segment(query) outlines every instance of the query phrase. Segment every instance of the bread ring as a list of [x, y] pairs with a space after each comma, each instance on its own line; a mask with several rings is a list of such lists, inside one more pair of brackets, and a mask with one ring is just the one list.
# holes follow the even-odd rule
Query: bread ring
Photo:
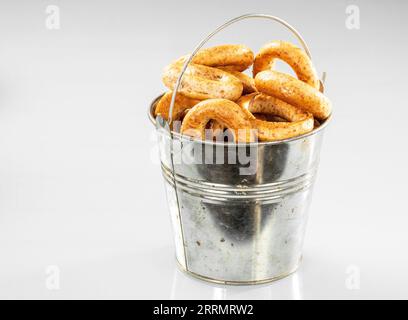
[[270, 114], [259, 113], [255, 113], [253, 114], [256, 119], [261, 120], [272, 122], [287, 122], [287, 120], [278, 116]]
[[[174, 106], [172, 119], [177, 120], [181, 118], [186, 110], [192, 107], [202, 100], [192, 99], [181, 94], [177, 92]], [[157, 104], [154, 113], [155, 117], [160, 114], [166, 121], [169, 117], [170, 106], [173, 92], [171, 91], [164, 94], [161, 98]]]
[[319, 90], [312, 87], [304, 82], [297, 79], [287, 74], [286, 74], [271, 70], [269, 71], [262, 71], [256, 75], [255, 80], [256, 88], [261, 92], [271, 96], [275, 97], [303, 110], [304, 111], [312, 113], [317, 119], [322, 120], [326, 119], [330, 115], [332, 106], [330, 100], [322, 94]]
[[271, 96], [265, 94], [259, 93], [258, 94], [254, 94], [243, 96], [237, 101], [237, 104], [251, 112], [252, 114], [257, 113], [274, 116], [285, 119], [287, 121], [298, 121], [307, 117], [311, 115], [283, 101]]
[[219, 69], [226, 71], [234, 76], [241, 81], [241, 82], [243, 86], [243, 94], [247, 94], [252, 93], [257, 91], [256, 87], [255, 86], [255, 82], [253, 78], [244, 73], [237, 71], [225, 69], [223, 67]]
[[230, 70], [237, 71], [243, 71], [253, 64], [254, 56], [252, 50], [248, 47], [244, 45], [220, 45], [212, 47], [201, 49], [194, 57], [192, 61], [193, 63], [212, 67], [226, 67]]
[[251, 121], [253, 126], [257, 129], [257, 134], [260, 141], [273, 141], [287, 139], [301, 135], [309, 132], [313, 130], [313, 116], [294, 122], [272, 122], [260, 120], [256, 119]]
[[[218, 136], [219, 132], [223, 133], [223, 132], [226, 128], [225, 126], [215, 120], [211, 120], [209, 124], [208, 129], [211, 129], [213, 132], [213, 137], [215, 138]], [[244, 108], [241, 109], [244, 111], [246, 118], [248, 119], [254, 119], [254, 115], [251, 112]]]
[[[257, 129], [258, 138], [262, 141], [272, 141], [290, 138], [296, 136], [304, 134], [313, 130], [314, 126], [314, 122], [313, 115], [309, 113], [301, 111], [301, 110], [276, 98], [262, 94], [251, 94], [240, 98], [237, 102], [241, 107], [246, 109], [252, 113], [259, 114], [269, 115], [278, 117], [279, 121], [266, 121], [267, 119], [260, 119], [256, 118], [251, 120], [253, 127]], [[290, 121], [288, 122], [282, 122], [281, 118]]]
[[312, 62], [304, 50], [288, 42], [282, 41], [273, 41], [262, 47], [255, 59], [253, 67], [253, 76], [255, 77], [259, 72], [271, 69], [273, 69], [277, 59], [280, 59], [288, 63], [297, 75], [298, 79], [308, 84], [317, 89], [320, 89], [320, 82]]
[[208, 123], [206, 128], [209, 129], [213, 130], [214, 131], [219, 131], [223, 132], [225, 128], [223, 125], [215, 120], [210, 120]]
[[219, 123], [233, 132], [235, 141], [238, 142], [251, 142], [255, 141], [255, 136], [252, 130], [250, 121], [247, 117], [247, 113], [237, 104], [227, 99], [209, 99], [201, 102], [194, 106], [188, 113], [184, 119], [181, 128], [181, 133], [187, 135], [197, 138], [205, 139], [205, 131], [207, 123], [211, 120], [215, 120]]
[[[216, 66], [216, 68], [229, 73], [230, 74], [234, 76], [240, 80], [243, 86], [243, 94], [248, 94], [256, 91], [255, 83], [253, 78], [242, 72], [237, 70], [236, 66], [232, 65], [228, 65], [226, 66]], [[189, 57], [187, 56], [183, 56], [174, 62], [176, 64], [184, 64], [185, 60]], [[195, 59], [192, 60], [195, 61]]]
[[[240, 80], [228, 73], [222, 70], [197, 64], [190, 64], [186, 70], [181, 83], [179, 91], [184, 95], [190, 98], [204, 100], [204, 99], [219, 98], [228, 99], [234, 101], [238, 99], [241, 95], [243, 90], [243, 86]], [[171, 64], [165, 68], [162, 79], [165, 85], [171, 90], [173, 90], [182, 69], [182, 64], [180, 60]]]
[[216, 141], [224, 138], [224, 129], [225, 129], [223, 125], [215, 120], [210, 120], [206, 126], [206, 130], [207, 128], [209, 131], [206, 137], [207, 140], [211, 140]]
[[260, 113], [256, 113], [255, 112], [254, 117], [259, 120], [268, 121], [268, 118], [266, 114]]

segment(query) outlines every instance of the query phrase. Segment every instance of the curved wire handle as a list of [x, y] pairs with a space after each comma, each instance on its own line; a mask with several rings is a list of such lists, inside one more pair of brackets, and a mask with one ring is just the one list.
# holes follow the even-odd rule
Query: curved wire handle
[[173, 118], [173, 112], [176, 96], [180, 86], [182, 78], [188, 66], [191, 62], [193, 58], [200, 49], [215, 35], [219, 32], [231, 25], [237, 22], [245, 19], [256, 18], [262, 18], [276, 21], [284, 26], [292, 32], [300, 42], [305, 51], [307, 55], [311, 58], [311, 55], [308, 47], [305, 41], [298, 31], [286, 21], [275, 16], [270, 15], [266, 14], [259, 14], [256, 13], [252, 14], [247, 14], [239, 16], [228, 21], [220, 26], [212, 32], [205, 37], [195, 48], [189, 57], [185, 62], [183, 66], [182, 70], [178, 78], [173, 91], [170, 107], [168, 121], [169, 126], [171, 125]]

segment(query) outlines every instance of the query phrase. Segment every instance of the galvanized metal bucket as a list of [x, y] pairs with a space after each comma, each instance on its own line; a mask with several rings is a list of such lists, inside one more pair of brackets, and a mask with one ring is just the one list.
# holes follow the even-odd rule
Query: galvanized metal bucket
[[[194, 140], [171, 131], [169, 124], [160, 117], [154, 119], [154, 109], [160, 96], [150, 105], [149, 116], [156, 127], [160, 152], [161, 164], [175, 237], [176, 257], [181, 269], [191, 275], [207, 281], [225, 284], [259, 284], [279, 279], [288, 275], [296, 270], [302, 257], [302, 248], [313, 185], [317, 170], [324, 129], [329, 121], [328, 119], [312, 132], [302, 136], [275, 142], [265, 142], [246, 144], [236, 144]], [[198, 45], [186, 62], [174, 92], [170, 113], [172, 114], [174, 100], [183, 74], [195, 53], [216, 33], [232, 23], [249, 18], [265, 18], [277, 21], [291, 30], [300, 41], [306, 51], [310, 55], [308, 48], [298, 32], [284, 21], [276, 17], [262, 14], [249, 14], [230, 20], [212, 33]]]

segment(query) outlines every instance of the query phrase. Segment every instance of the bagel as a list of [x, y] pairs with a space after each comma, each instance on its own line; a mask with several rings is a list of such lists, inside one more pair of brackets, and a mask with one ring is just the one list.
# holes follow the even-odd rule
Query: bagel
[[201, 102], [196, 105], [188, 112], [183, 121], [181, 128], [181, 133], [190, 136], [204, 140], [206, 136], [205, 130], [208, 123], [212, 120], [214, 120], [222, 126], [231, 130], [234, 136], [234, 140], [237, 142], [254, 142], [256, 137], [251, 129], [251, 123], [247, 113], [238, 104], [226, 99], [209, 99]]
[[283, 60], [285, 62], [294, 70], [299, 80], [304, 82], [317, 89], [320, 89], [320, 81], [311, 60], [304, 50], [288, 42], [282, 41], [272, 41], [261, 48], [254, 61], [253, 70], [253, 75], [254, 77], [260, 72], [267, 70], [273, 69], [277, 59]]
[[292, 137], [304, 134], [314, 129], [314, 122], [313, 115], [303, 111], [285, 102], [273, 97], [262, 94], [251, 94], [240, 98], [237, 102], [242, 108], [246, 109], [250, 112], [256, 114], [262, 114], [264, 117], [256, 117], [250, 120], [253, 127], [257, 132], [259, 140], [264, 141], [272, 141], [291, 138]]
[[287, 139], [301, 135], [309, 132], [313, 130], [313, 117], [309, 117], [295, 122], [273, 122], [261, 120], [256, 119], [251, 121], [254, 128], [256, 128], [258, 137], [260, 141], [274, 141]]
[[235, 77], [240, 80], [243, 86], [243, 90], [242, 94], [247, 94], [252, 93], [257, 91], [256, 87], [255, 86], [255, 82], [253, 78], [244, 73], [238, 71], [230, 70], [223, 68], [220, 69], [226, 71], [231, 74]]
[[206, 48], [199, 50], [193, 58], [192, 63], [213, 67], [224, 67], [231, 71], [236, 71], [240, 72], [245, 70], [253, 64], [254, 58], [254, 54], [250, 48], [244, 45], [221, 45], [217, 46]]
[[255, 113], [253, 114], [256, 119], [261, 120], [272, 122], [287, 122], [287, 120], [278, 116], [273, 115], [269, 114], [259, 113]]
[[[190, 98], [200, 100], [217, 98], [228, 99], [234, 101], [238, 99], [242, 94], [243, 88], [242, 82], [228, 72], [216, 68], [195, 64], [190, 64], [187, 68], [180, 85], [179, 90], [182, 94]], [[175, 85], [182, 69], [183, 65], [179, 60], [165, 67], [162, 79], [165, 86], [171, 90], [174, 90]]]
[[272, 70], [264, 71], [258, 73], [255, 78], [255, 84], [258, 91], [277, 98], [304, 111], [311, 113], [316, 118], [319, 120], [323, 120], [329, 117], [332, 108], [330, 100], [317, 89], [287, 74], [282, 73]]
[[[181, 119], [183, 117], [186, 110], [191, 108], [195, 105], [201, 101], [201, 100], [194, 99], [187, 97], [180, 93], [176, 94], [175, 102], [173, 110], [173, 115], [172, 119], [175, 120]], [[171, 91], [164, 94], [160, 99], [157, 104], [155, 108], [154, 115], [157, 116], [160, 114], [166, 121], [169, 119], [170, 106], [173, 92]]]

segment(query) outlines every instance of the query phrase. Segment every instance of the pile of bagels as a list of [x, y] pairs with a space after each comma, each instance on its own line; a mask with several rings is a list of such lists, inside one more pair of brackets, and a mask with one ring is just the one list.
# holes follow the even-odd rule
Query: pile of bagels
[[[176, 96], [172, 117], [172, 121], [178, 121], [181, 134], [204, 140], [212, 140], [225, 139], [226, 131], [235, 142], [246, 143], [257, 141], [275, 141], [291, 138], [308, 133], [329, 117], [332, 109], [330, 100], [322, 93], [321, 84], [311, 60], [304, 50], [286, 41], [272, 41], [262, 47], [256, 56], [246, 45], [223, 45], [202, 49], [195, 55], [185, 72]], [[164, 85], [170, 90], [162, 96], [156, 105], [154, 114], [168, 120], [173, 91], [184, 64], [188, 56], [184, 56], [165, 67], [162, 78]], [[285, 61], [293, 70], [297, 77], [274, 70], [277, 60]], [[252, 77], [244, 72], [252, 66]]]

